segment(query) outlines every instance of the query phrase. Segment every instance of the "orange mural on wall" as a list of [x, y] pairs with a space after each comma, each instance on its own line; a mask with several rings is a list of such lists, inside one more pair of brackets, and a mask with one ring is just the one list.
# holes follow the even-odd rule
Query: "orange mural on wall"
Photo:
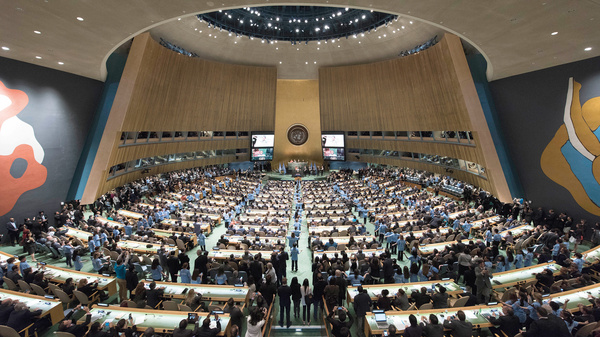
[[[39, 187], [45, 183], [47, 176], [47, 169], [42, 164], [44, 156], [44, 150], [35, 137], [33, 127], [16, 117], [25, 107], [28, 103], [28, 97], [25, 92], [8, 88], [0, 81], [0, 216], [7, 214], [15, 205], [20, 197], [26, 192]], [[27, 166], [22, 175], [15, 178], [11, 172], [11, 168], [17, 159], [25, 160]]]
[[564, 123], [558, 130], [555, 135], [542, 154], [540, 163], [543, 171], [550, 179], [567, 189], [579, 205], [587, 211], [600, 216], [600, 96], [590, 99], [582, 105], [580, 99], [581, 84], [570, 78], [569, 83], [563, 119]]

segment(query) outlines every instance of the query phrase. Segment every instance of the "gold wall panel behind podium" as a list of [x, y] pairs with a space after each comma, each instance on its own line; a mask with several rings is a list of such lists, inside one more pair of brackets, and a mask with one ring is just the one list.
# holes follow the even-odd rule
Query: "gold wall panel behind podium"
[[[299, 159], [310, 162], [322, 163], [321, 144], [321, 129], [319, 103], [319, 82], [316, 80], [278, 80], [277, 85], [276, 104], [274, 157], [272, 167], [278, 167], [279, 162], [286, 162], [292, 159]], [[302, 124], [308, 131], [308, 140], [304, 144], [297, 146], [290, 143], [287, 137], [288, 129], [295, 124]]]

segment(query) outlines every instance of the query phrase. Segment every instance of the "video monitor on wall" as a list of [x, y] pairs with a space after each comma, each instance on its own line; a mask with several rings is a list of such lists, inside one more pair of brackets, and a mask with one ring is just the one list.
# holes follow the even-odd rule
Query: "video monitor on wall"
[[342, 132], [330, 132], [328, 133], [322, 133], [322, 147], [339, 147], [344, 148], [345, 146], [344, 137], [344, 133]]
[[322, 132], [321, 138], [322, 144], [323, 159], [330, 161], [345, 161], [345, 136], [343, 132]]
[[251, 142], [251, 147], [254, 148], [262, 148], [273, 147], [274, 145], [274, 134], [272, 133], [252, 133]]
[[252, 153], [251, 160], [254, 161], [269, 161], [273, 159], [273, 148], [254, 148], [252, 149]]
[[345, 149], [343, 148], [330, 148], [324, 147], [323, 150], [323, 156], [324, 160], [335, 161], [344, 161], [345, 159]]
[[251, 136], [251, 161], [269, 161], [273, 159], [274, 133], [272, 132], [253, 132]]

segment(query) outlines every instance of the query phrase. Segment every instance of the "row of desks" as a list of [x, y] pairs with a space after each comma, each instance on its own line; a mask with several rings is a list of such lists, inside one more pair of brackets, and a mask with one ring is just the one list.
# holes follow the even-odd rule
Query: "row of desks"
[[[405, 327], [409, 325], [409, 317], [411, 314], [416, 316], [419, 323], [422, 317], [428, 317], [432, 314], [437, 316], [440, 323], [451, 316], [456, 315], [459, 310], [464, 310], [468, 321], [472, 323], [474, 329], [486, 328], [494, 326], [484, 316], [497, 312], [501, 313], [501, 305], [483, 306], [478, 306], [459, 308], [454, 308], [412, 311], [387, 311], [386, 314], [387, 321], [385, 325], [393, 324], [396, 326], [398, 333], [404, 332]], [[563, 303], [568, 299], [566, 309], [573, 312], [578, 311], [578, 304], [590, 305], [588, 296], [600, 297], [600, 284], [597, 284], [553, 295], [553, 296], [546, 299], [558, 302]], [[387, 327], [378, 326], [373, 313], [367, 313], [365, 328], [365, 334], [368, 336], [382, 334], [384, 329], [387, 330]]]

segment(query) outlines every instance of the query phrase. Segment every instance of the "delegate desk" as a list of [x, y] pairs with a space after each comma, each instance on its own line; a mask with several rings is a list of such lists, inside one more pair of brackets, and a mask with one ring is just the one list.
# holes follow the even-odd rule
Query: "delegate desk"
[[508, 235], [508, 232], [511, 232], [512, 236], [516, 238], [522, 235], [527, 231], [530, 230], [534, 230], [535, 228], [534, 226], [527, 224], [523, 225], [521, 225], [510, 229], [506, 229], [502, 230], [499, 234], [504, 238]]
[[569, 301], [564, 309], [566, 309], [572, 312], [576, 312], [579, 311], [578, 304], [582, 304], [586, 306], [592, 305], [588, 298], [589, 294], [590, 295], [596, 298], [600, 297], [600, 284], [595, 284], [588, 286], [550, 295], [550, 297], [543, 298], [549, 301], [553, 301], [564, 304], [568, 298]]
[[460, 308], [454, 308], [411, 311], [385, 311], [387, 322], [384, 323], [385, 327], [380, 326], [375, 320], [375, 314], [368, 312], [366, 317], [365, 328], [365, 336], [379, 335], [383, 335], [383, 330], [387, 330], [387, 327], [392, 324], [397, 328], [397, 334], [403, 333], [406, 326], [409, 326], [409, 315], [416, 315], [417, 322], [421, 322], [421, 317], [429, 318], [431, 314], [437, 315], [440, 325], [447, 318], [457, 314], [458, 310], [463, 310], [466, 316], [466, 320], [473, 324], [473, 329], [488, 328], [493, 326], [483, 315], [493, 314], [495, 312], [501, 312], [501, 305], [495, 305], [493, 306], [476, 306]]
[[[339, 245], [340, 244], [344, 244], [348, 245], [351, 237], [349, 236], [345, 236], [341, 237], [319, 237], [324, 245], [326, 243], [331, 239], [336, 243]], [[374, 240], [376, 240], [375, 236], [353, 236], [354, 240], [358, 243], [370, 243]], [[312, 245], [316, 239], [316, 237], [311, 237], [311, 247]]]
[[201, 218], [207, 218], [216, 222], [216, 223], [220, 223], [221, 221], [221, 216], [218, 214], [211, 213], [195, 212], [186, 211], [181, 213], [189, 218], [192, 218], [196, 216], [197, 216]]
[[[323, 251], [319, 250], [313, 252], [313, 262], [316, 257], [319, 257], [321, 260], [323, 257], [323, 255], [327, 255], [329, 257], [333, 257], [337, 253], [340, 258], [344, 251], [349, 257], [358, 253], [358, 250], [349, 250], [341, 251], [331, 250], [327, 250]], [[366, 257], [371, 257], [376, 256], [378, 257], [386, 251], [382, 248], [378, 249], [363, 249], [362, 252]]]
[[545, 263], [527, 267], [493, 274], [493, 278], [491, 280], [492, 287], [495, 289], [500, 288], [507, 288], [519, 284], [525, 283], [529, 281], [535, 280], [535, 274], [541, 273], [544, 269], [548, 269], [552, 270], [554, 274], [559, 273], [561, 266], [555, 263]]
[[118, 214], [122, 215], [122, 216], [138, 220], [144, 217], [145, 214], [140, 213], [131, 211], [124, 210], [120, 209], [122, 210], [118, 210]]
[[[419, 292], [422, 287], [429, 289], [431, 289], [433, 285], [439, 289], [440, 285], [446, 287], [446, 292], [450, 295], [455, 295], [463, 292], [461, 287], [451, 279], [439, 281], [440, 280], [422, 282], [408, 283], [364, 285], [362, 286], [367, 292], [373, 301], [377, 300], [377, 296], [381, 294], [382, 290], [386, 289], [390, 291], [390, 296], [393, 297], [398, 289], [402, 288], [410, 299], [411, 292], [415, 291]], [[358, 287], [349, 286], [347, 289], [347, 302], [353, 302], [354, 297], [358, 294]]]
[[241, 230], [245, 230], [250, 233], [253, 229], [255, 233], [257, 233], [263, 230], [263, 228], [267, 231], [276, 231], [279, 233], [287, 233], [288, 229], [288, 225], [279, 225], [281, 224], [275, 225], [254, 225], [237, 224], [233, 225], [230, 225], [229, 229], [234, 231]]
[[265, 216], [261, 215], [239, 215], [238, 217], [239, 221], [245, 222], [249, 222], [251, 223], [256, 221], [257, 220], [263, 220], [270, 223], [276, 220], [281, 224], [289, 224], [290, 220], [290, 217]]
[[78, 229], [70, 227], [69, 227], [65, 235], [71, 238], [77, 239], [84, 243], [88, 243], [88, 238], [93, 235], [92, 233], [88, 232]]
[[594, 264], [598, 262], [600, 258], [600, 245], [596, 247], [582, 253], [583, 258], [586, 264]]
[[182, 232], [169, 230], [151, 229], [155, 236], [161, 238], [169, 238], [174, 234], [178, 239], [182, 234], [186, 234], [190, 236], [194, 247], [195, 246], [197, 245], [197, 236], [192, 232]]
[[438, 251], [442, 251], [446, 246], [450, 246], [454, 244], [458, 243], [458, 241], [452, 241], [448, 242], [442, 242], [430, 244], [422, 245], [421, 244], [418, 248], [421, 254], [427, 255], [433, 253], [433, 252], [436, 248]]
[[[245, 251], [241, 250], [229, 250], [223, 249], [225, 250], [211, 250], [208, 255], [208, 257], [218, 260], [227, 260], [233, 255], [236, 260], [242, 260]], [[254, 256], [260, 253], [263, 259], [270, 262], [271, 253], [274, 252], [269, 250], [265, 251], [261, 251], [249, 250], [249, 254], [254, 258]]]
[[[185, 227], [189, 227], [193, 229], [194, 221], [186, 220], [166, 219], [161, 220], [161, 224], [170, 226], [174, 226], [175, 225], [179, 222]], [[201, 223], [201, 229], [206, 234], [204, 235], [208, 235], [211, 233], [212, 229], [210, 224], [205, 223]]]
[[28, 306], [31, 311], [42, 310], [41, 317], [49, 315], [53, 325], [64, 319], [64, 315], [62, 303], [58, 300], [50, 299], [40, 296], [7, 290], [0, 288], [0, 301], [7, 299], [17, 300]]
[[311, 235], [314, 233], [317, 235], [322, 236], [324, 232], [331, 232], [334, 228], [338, 230], [338, 232], [341, 232], [345, 230], [348, 231], [354, 226], [357, 232], [358, 232], [358, 230], [357, 225], [361, 224], [356, 223], [356, 225], [341, 225], [337, 226], [315, 225], [311, 225], [308, 229], [308, 230]]
[[313, 223], [314, 222], [321, 223], [325, 223], [330, 220], [333, 222], [346, 221], [350, 221], [353, 217], [352, 215], [352, 218], [348, 216], [343, 215], [341, 216], [323, 216], [311, 217], [307, 217], [307, 222]]
[[278, 210], [274, 209], [250, 209], [252, 210], [247, 210], [244, 215], [251, 216], [256, 216], [263, 217], [267, 215], [271, 215], [269, 216], [275, 215], [281, 217], [289, 216], [289, 211]]
[[[90, 310], [93, 321], [97, 321], [103, 324], [110, 322], [115, 324], [122, 318], [127, 319], [131, 314], [138, 331], [144, 332], [148, 327], [153, 327], [156, 333], [169, 333], [179, 326], [180, 321], [188, 318], [188, 312], [159, 310], [130, 308], [114, 306], [102, 307], [95, 305]], [[227, 336], [230, 322], [229, 314], [218, 314], [221, 321], [221, 332], [216, 336]], [[196, 312], [199, 316], [200, 325], [209, 313], [203, 312]], [[187, 329], [192, 330], [196, 327], [193, 324], [189, 324]], [[83, 320], [78, 322], [80, 324], [84, 322]], [[211, 321], [211, 328], [213, 324]]]
[[[281, 236], [279, 237], [270, 237], [250, 236], [246, 236], [246, 239], [253, 244], [258, 240], [262, 244], [269, 243], [276, 244], [279, 239], [281, 245], [286, 245], [286, 241], [287, 241], [286, 237]], [[244, 236], [237, 235], [229, 236], [229, 235], [225, 238], [229, 240], [229, 245], [240, 246], [243, 239], [244, 241]]]
[[[221, 285], [199, 284], [190, 284], [166, 282], [156, 282], [157, 288], [164, 288], [164, 295], [176, 299], [184, 299], [187, 292], [191, 289], [202, 295], [203, 300], [226, 302], [229, 298], [233, 298], [236, 303], [245, 303], [249, 293], [249, 287], [241, 287], [233, 285]], [[149, 289], [149, 285], [152, 281], [144, 281], [146, 288]]]
[[45, 275], [49, 276], [51, 281], [55, 283], [64, 283], [68, 278], [72, 278], [75, 284], [82, 279], [87, 279], [89, 284], [98, 281], [98, 289], [107, 291], [109, 295], [114, 295], [117, 291], [116, 277], [107, 277], [102, 275], [72, 270], [49, 265], [45, 265], [40, 268], [34, 267], [31, 269], [36, 270], [43, 270]]
[[15, 262], [14, 263], [15, 265], [19, 265], [20, 261], [19, 262], [18, 256], [6, 253], [7, 252], [0, 251], [0, 263], [6, 263], [8, 259], [13, 258], [15, 258]]
[[125, 226], [124, 224], [113, 220], [110, 220], [104, 217], [98, 216], [96, 216], [95, 220], [103, 224], [109, 224], [113, 226], [114, 227], [121, 228]]
[[[122, 240], [124, 241], [119, 241], [117, 245], [122, 249], [132, 249], [134, 252], [144, 254], [156, 254], [163, 245], [158, 243], [140, 242], [136, 241], [132, 241]], [[175, 246], [168, 246], [164, 245], [165, 250], [170, 253], [170, 251], [175, 251], [177, 256], [179, 249]]]

